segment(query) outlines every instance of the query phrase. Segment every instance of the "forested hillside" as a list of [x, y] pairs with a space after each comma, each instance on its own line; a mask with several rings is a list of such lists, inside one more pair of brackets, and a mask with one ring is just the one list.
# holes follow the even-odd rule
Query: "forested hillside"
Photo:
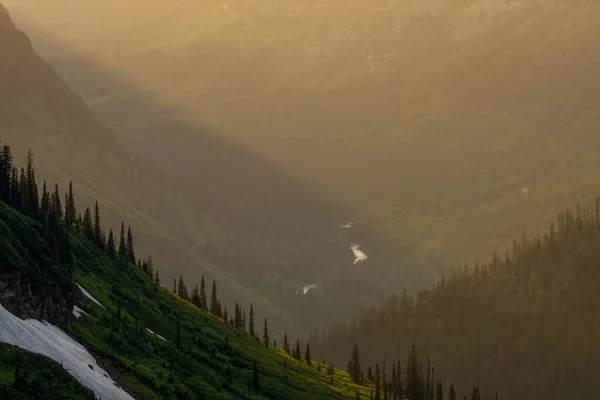
[[[219, 298], [217, 284], [213, 281], [209, 296], [204, 280], [190, 292], [182, 278], [173, 284], [173, 293], [161, 286], [159, 270], [150, 257], [144, 260], [136, 256], [134, 236], [124, 223], [119, 233], [104, 230], [97, 202], [92, 212], [87, 206], [83, 214], [76, 212], [77, 198], [71, 185], [63, 205], [58, 184], [51, 193], [46, 182], [38, 189], [33, 154], [29, 153], [27, 167], [19, 169], [11, 160], [11, 147], [3, 145], [0, 152], [0, 250], [4, 256], [0, 260], [1, 304], [17, 315], [24, 313], [17, 303], [27, 303], [30, 311], [45, 310], [41, 317], [58, 314], [57, 320], [68, 334], [84, 345], [123, 388], [139, 399], [244, 399], [257, 398], [284, 399], [346, 399], [367, 398], [371, 392], [376, 400], [393, 391], [397, 396], [406, 390], [409, 399], [422, 400], [444, 391], [441, 382], [434, 386], [433, 371], [428, 364], [426, 374], [422, 372], [421, 363], [414, 348], [410, 351], [405, 372], [406, 385], [402, 386], [401, 374], [394, 373], [391, 380], [377, 365], [375, 372], [364, 370], [356, 349], [348, 356], [347, 371], [336, 370], [333, 364], [312, 360], [309, 343], [301, 350], [299, 340], [289, 342], [286, 334], [280, 350], [269, 334], [268, 320], [258, 321], [252, 304], [247, 315], [244, 306], [227, 307]], [[9, 347], [0, 347], [0, 358], [8, 361], [0, 370], [0, 391], [16, 398], [24, 392], [40, 390], [55, 373], [55, 366], [42, 360], [31, 366], [31, 355], [13, 356]], [[48, 387], [50, 393], [62, 391], [86, 394], [70, 382], [60, 389]], [[36, 379], [20, 374], [23, 365], [32, 370]], [[479, 400], [479, 387], [473, 386], [472, 392]], [[8, 387], [5, 374], [15, 376]], [[83, 301], [77, 285], [85, 288]], [[79, 305], [83, 308], [75, 312], [74, 305]]]
[[449, 379], [463, 385], [476, 381], [487, 387], [497, 388], [502, 397], [516, 400], [537, 398], [573, 400], [599, 398], [600, 392], [592, 377], [599, 373], [600, 341], [599, 285], [600, 279], [600, 200], [596, 199], [594, 207], [563, 211], [544, 235], [514, 241], [512, 251], [504, 255], [495, 253], [491, 262], [467, 264], [430, 289], [420, 291], [416, 299], [406, 295], [394, 296], [382, 307], [362, 309], [350, 324], [339, 323], [311, 337], [310, 344], [316, 354], [341, 362], [345, 359], [348, 346], [357, 343], [365, 362], [393, 359], [396, 354], [401, 354], [415, 344], [430, 355], [439, 372]]

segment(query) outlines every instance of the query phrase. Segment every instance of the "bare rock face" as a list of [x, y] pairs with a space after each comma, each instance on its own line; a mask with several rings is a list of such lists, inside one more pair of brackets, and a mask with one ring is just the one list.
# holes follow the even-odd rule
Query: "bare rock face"
[[58, 286], [50, 293], [34, 293], [30, 285], [24, 282], [18, 272], [6, 273], [0, 272], [0, 303], [9, 311], [16, 316], [23, 319], [31, 319], [44, 320], [53, 324], [68, 324], [75, 318], [72, 313], [74, 305], [82, 301], [83, 296], [80, 290], [74, 284], [73, 291], [66, 292]]

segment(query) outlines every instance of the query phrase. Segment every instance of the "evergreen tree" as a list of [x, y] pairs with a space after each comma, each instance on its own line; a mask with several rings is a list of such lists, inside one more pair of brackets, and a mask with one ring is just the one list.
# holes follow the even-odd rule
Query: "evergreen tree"
[[94, 231], [91, 212], [88, 206], [86, 209], [84, 213], [83, 222], [83, 232], [86, 237], [91, 240], [94, 240]]
[[173, 282], [173, 293], [176, 294], [177, 294], [177, 286], [176, 279], [174, 279]]
[[27, 154], [26, 165], [27, 191], [28, 200], [27, 198], [28, 208], [26, 211], [30, 216], [37, 217], [39, 210], [39, 201], [37, 185], [35, 175], [33, 155], [30, 149]]
[[65, 223], [69, 226], [73, 225], [76, 221], [77, 217], [77, 214], [75, 206], [75, 202], [73, 192], [73, 186], [70, 180], [69, 187], [69, 191], [65, 207]]
[[44, 216], [48, 216], [50, 211], [50, 197], [49, 193], [47, 189], [46, 183], [44, 180], [43, 185], [41, 203], [41, 211]]
[[212, 289], [211, 296], [210, 311], [213, 315], [218, 316], [219, 311], [218, 308], [218, 302], [217, 291], [216, 280], [213, 279]]
[[95, 204], [94, 217], [94, 237], [96, 244], [102, 248], [103, 248], [104, 244], [102, 228], [100, 218], [98, 202], [96, 200]]
[[194, 289], [192, 291], [191, 298], [190, 298], [192, 305], [193, 303], [196, 307], [200, 308], [201, 304], [200, 303], [200, 298], [198, 286], [197, 284]]
[[29, 203], [28, 184], [25, 171], [22, 167], [21, 169], [19, 180], [20, 207], [20, 211], [26, 212], [29, 208]]
[[309, 343], [307, 343], [306, 348], [305, 355], [305, 359], [308, 365], [311, 366], [312, 366], [312, 363], [310, 351], [310, 347]]
[[374, 378], [371, 367], [370, 365], [368, 368], [367, 375], [367, 377], [368, 381], [373, 382], [374, 382]]
[[456, 397], [456, 392], [453, 384], [451, 384], [449, 389], [449, 393], [448, 398], [450, 400], [457, 400]]
[[19, 176], [16, 167], [13, 167], [11, 178], [11, 184], [9, 189], [10, 191], [10, 203], [15, 209], [19, 210], [22, 208], [21, 204], [21, 200], [19, 180]]
[[129, 225], [128, 229], [127, 236], [126, 248], [127, 258], [130, 263], [135, 264], [136, 257], [135, 255], [135, 251], [132, 232], [131, 233], [131, 228]]
[[225, 323], [230, 325], [230, 326], [234, 327], [234, 322], [232, 318], [231, 322], [229, 321], [228, 320], [228, 310], [226, 305], [225, 304], [223, 315], [223, 319]]
[[481, 400], [481, 397], [478, 386], [476, 385], [475, 385], [472, 390], [471, 395], [471, 400]]
[[287, 335], [287, 333], [285, 333], [284, 336], [283, 346], [283, 350], [289, 355], [291, 354], [290, 349], [289, 343]]
[[116, 245], [114, 236], [113, 231], [114, 230], [110, 229], [108, 238], [106, 246], [107, 253], [111, 256], [114, 256], [116, 253]]
[[158, 287], [160, 284], [159, 272], [158, 269], [155, 272], [155, 277], [154, 281], [156, 286]]
[[[120, 236], [118, 252], [119, 257], [123, 260], [127, 260], [127, 247], [125, 239], [125, 229], [123, 221], [122, 223], [120, 232]], [[174, 291], [176, 294], [175, 290]]]
[[185, 300], [188, 300], [189, 297], [188, 296], [187, 289], [183, 280], [182, 276], [180, 275], [179, 281], [178, 284], [178, 293], [179, 297]]
[[12, 205], [11, 198], [11, 187], [13, 175], [13, 167], [12, 163], [13, 159], [11, 147], [5, 145], [0, 148], [0, 200], [1, 200]]
[[268, 347], [270, 343], [267, 324], [267, 319], [266, 317], [264, 323], [263, 339], [264, 345]]
[[[248, 331], [249, 329], [249, 334], [254, 337], [256, 333], [255, 334], [254, 319], [253, 305], [251, 303], [250, 309], [249, 322], [249, 326]], [[285, 339], [284, 342], [285, 344]]]
[[206, 291], [204, 275], [203, 274], [201, 278], [200, 291], [200, 308], [205, 309], [203, 310], [208, 310], [208, 304]]
[[442, 382], [440, 381], [438, 381], [436, 387], [436, 395], [435, 400], [443, 400], [443, 391]]
[[299, 339], [297, 339], [297, 340], [294, 353], [294, 358], [298, 359], [296, 360], [301, 360], [302, 355], [301, 353]]
[[360, 382], [361, 374], [362, 374], [359, 354], [358, 351], [358, 347], [355, 342], [352, 352], [350, 360], [348, 367], [348, 372], [351, 377], [353, 382], [357, 384]]
[[380, 368], [378, 363], [376, 363], [375, 370], [375, 395], [374, 399], [377, 400], [381, 400], [381, 373]]
[[51, 203], [51, 207], [54, 218], [58, 221], [60, 221], [63, 217], [63, 211], [61, 203], [61, 199], [60, 197], [58, 184], [55, 184], [55, 190], [53, 196], [52, 194]]

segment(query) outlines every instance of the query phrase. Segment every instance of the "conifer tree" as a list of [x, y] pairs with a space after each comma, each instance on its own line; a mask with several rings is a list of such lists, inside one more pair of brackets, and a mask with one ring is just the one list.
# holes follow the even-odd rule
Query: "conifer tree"
[[135, 264], [136, 257], [135, 256], [135, 249], [133, 240], [133, 236], [131, 231], [131, 227], [129, 225], [128, 229], [126, 246], [127, 258], [130, 263]]
[[196, 285], [192, 292], [190, 299], [192, 304], [193, 304], [197, 307], [200, 308], [200, 297], [199, 292], [198, 285]]
[[289, 341], [288, 340], [287, 333], [284, 334], [283, 349], [286, 353], [291, 354], [290, 351]]
[[312, 363], [310, 351], [310, 347], [309, 343], [307, 343], [306, 348], [305, 355], [305, 359], [308, 365], [311, 366], [312, 366]]
[[457, 400], [456, 396], [456, 392], [453, 384], [451, 384], [449, 389], [449, 393], [448, 398], [450, 400]]
[[368, 369], [367, 373], [367, 377], [368, 381], [373, 382], [374, 382], [374, 378], [371, 366], [369, 366]]
[[436, 387], [436, 395], [435, 400], [443, 400], [443, 391], [442, 382], [440, 381], [438, 381]]
[[223, 315], [223, 319], [225, 323], [230, 325], [230, 326], [234, 327], [234, 322], [232, 318], [231, 323], [228, 320], [228, 312], [227, 307], [225, 304]]
[[30, 149], [27, 154], [26, 165], [27, 191], [27, 207], [28, 207], [26, 211], [30, 216], [37, 217], [39, 210], [39, 201], [37, 185], [35, 175], [33, 155]]
[[187, 301], [188, 297], [187, 289], [183, 280], [182, 276], [181, 274], [179, 279], [178, 286], [178, 296], [183, 299]]
[[69, 187], [69, 191], [65, 207], [65, 223], [69, 226], [73, 225], [76, 221], [77, 217], [77, 214], [75, 206], [75, 202], [73, 192], [73, 186], [70, 180]]
[[86, 209], [84, 213], [83, 224], [83, 232], [86, 237], [91, 240], [95, 240], [94, 235], [94, 231], [91, 212], [88, 206]]
[[41, 203], [40, 207], [41, 211], [44, 216], [48, 216], [50, 211], [50, 197], [49, 193], [47, 189], [46, 183], [44, 180], [43, 185]]
[[267, 319], [266, 317], [264, 323], [263, 339], [264, 345], [268, 347], [270, 343], [267, 324]]
[[11, 204], [11, 188], [13, 173], [13, 167], [12, 163], [13, 159], [12, 155], [12, 151], [10, 147], [5, 145], [0, 148], [0, 200], [5, 202]]
[[114, 236], [113, 231], [114, 230], [110, 229], [108, 238], [106, 246], [107, 253], [112, 257], [116, 254], [116, 245]]
[[301, 353], [299, 339], [297, 339], [297, 340], [294, 353], [294, 358], [298, 359], [296, 360], [301, 360], [302, 355]]
[[94, 238], [98, 246], [103, 247], [104, 243], [101, 223], [100, 218], [98, 202], [96, 200], [95, 204], [94, 217]]
[[216, 282], [213, 278], [212, 290], [211, 294], [210, 311], [213, 315], [218, 316], [218, 304], [217, 289]]
[[176, 294], [177, 294], [177, 286], [176, 279], [174, 279], [173, 282], [173, 293]]
[[155, 272], [155, 277], [154, 281], [156, 286], [158, 287], [160, 284], [159, 272], [158, 269]]
[[58, 221], [60, 221], [63, 217], [63, 211], [61, 203], [61, 199], [60, 197], [58, 184], [55, 184], [55, 190], [53, 196], [52, 194], [51, 203], [51, 207], [54, 218]]
[[[251, 303], [250, 310], [249, 320], [249, 324], [248, 331], [249, 329], [249, 334], [254, 337], [255, 336], [254, 317], [253, 306]], [[285, 339], [284, 342], [285, 344]]]
[[14, 167], [11, 176], [11, 183], [9, 188], [10, 194], [9, 202], [15, 209], [19, 210], [21, 207], [21, 202], [19, 182], [19, 176], [16, 167]]
[[361, 375], [362, 374], [361, 369], [360, 359], [358, 351], [358, 347], [355, 342], [352, 352], [350, 360], [348, 367], [348, 371], [354, 383], [359, 384]]
[[26, 176], [25, 172], [23, 168], [21, 170], [19, 180], [20, 210], [21, 211], [27, 211], [29, 208], [29, 204], [28, 185]]
[[127, 247], [125, 239], [125, 229], [123, 221], [122, 223], [120, 233], [119, 246], [118, 251], [119, 259], [120, 257], [123, 261], [127, 260]]
[[476, 385], [475, 385], [472, 390], [471, 395], [471, 400], [481, 400], [481, 397], [478, 386]]
[[208, 310], [208, 304], [206, 291], [204, 275], [203, 274], [201, 278], [200, 291], [200, 308], [205, 309], [203, 310]]
[[381, 371], [378, 363], [376, 363], [375, 370], [375, 395], [374, 399], [377, 400], [381, 400]]

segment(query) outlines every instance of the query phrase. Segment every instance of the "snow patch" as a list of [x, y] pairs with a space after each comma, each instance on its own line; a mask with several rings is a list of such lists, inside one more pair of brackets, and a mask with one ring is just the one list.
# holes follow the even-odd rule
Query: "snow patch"
[[166, 341], [166, 339], [160, 335], [157, 334], [151, 330], [147, 328], [146, 329], [147, 331], [152, 334], [156, 336], [161, 339]]
[[77, 319], [81, 317], [83, 315], [88, 315], [89, 317], [89, 314], [84, 311], [80, 308], [74, 305], [73, 314]]
[[17, 346], [28, 351], [46, 356], [61, 364], [70, 374], [85, 386], [94, 391], [97, 398], [101, 400], [135, 400], [131, 396], [118, 386], [98, 364], [85, 348], [54, 325], [32, 319], [22, 320], [12, 314], [0, 304], [0, 342], [6, 343]]
[[106, 310], [104, 306], [97, 300], [78, 283], [77, 284], [77, 285], [84, 295], [85, 296], [94, 302], [101, 307]]

